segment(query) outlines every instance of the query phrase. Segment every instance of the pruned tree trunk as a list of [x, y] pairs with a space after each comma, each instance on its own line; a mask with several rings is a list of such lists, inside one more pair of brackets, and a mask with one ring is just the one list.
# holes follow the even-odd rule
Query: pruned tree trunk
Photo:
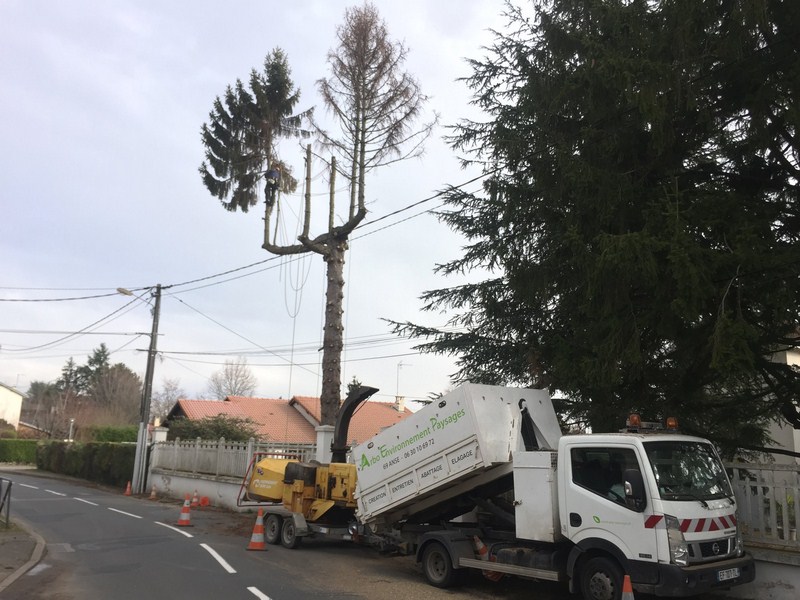
[[322, 365], [321, 413], [320, 424], [327, 425], [334, 425], [341, 399], [341, 355], [343, 348], [343, 312], [345, 255], [348, 247], [348, 238], [353, 229], [366, 217], [366, 209], [361, 205], [346, 223], [338, 227], [333, 226], [335, 181], [335, 158], [331, 164], [330, 205], [329, 210], [328, 231], [311, 240], [308, 236], [311, 216], [311, 149], [308, 145], [306, 153], [306, 192], [303, 228], [303, 233], [298, 237], [299, 244], [282, 246], [270, 241], [268, 236], [272, 212], [277, 203], [267, 205], [265, 212], [265, 240], [262, 248], [276, 255], [289, 255], [313, 252], [322, 256], [326, 264], [326, 276], [327, 280]]
[[327, 278], [324, 330], [323, 334], [322, 385], [320, 400], [321, 406], [321, 424], [334, 424], [340, 401], [341, 377], [341, 355], [343, 348], [343, 328], [344, 268], [347, 239], [336, 239], [326, 246], [328, 251], [323, 257], [326, 263]]

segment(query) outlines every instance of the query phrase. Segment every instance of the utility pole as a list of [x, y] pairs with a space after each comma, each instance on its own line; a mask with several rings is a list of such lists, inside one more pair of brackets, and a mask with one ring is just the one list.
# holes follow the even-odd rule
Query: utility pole
[[157, 341], [160, 311], [161, 292], [162, 286], [158, 284], [153, 294], [154, 298], [153, 318], [142, 397], [140, 407], [140, 420], [134, 465], [134, 471], [132, 479], [132, 492], [138, 494], [143, 494], [147, 476], [147, 445], [149, 416], [152, 391], [154, 365], [157, 352]]

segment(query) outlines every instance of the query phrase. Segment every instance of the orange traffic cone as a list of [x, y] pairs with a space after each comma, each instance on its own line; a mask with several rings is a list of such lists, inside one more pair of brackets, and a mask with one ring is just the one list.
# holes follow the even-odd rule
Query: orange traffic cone
[[191, 527], [190, 502], [190, 498], [189, 494], [186, 494], [184, 503], [180, 512], [179, 519], [176, 524], [177, 526], [186, 527]]
[[125, 489], [124, 495], [129, 496], [133, 495], [132, 494], [131, 487], [131, 483], [129, 480], [127, 483], [126, 491]]
[[[484, 561], [490, 561], [488, 549], [478, 536], [473, 536], [473, 541], [480, 559]], [[495, 571], [484, 570], [482, 573], [485, 578], [491, 581], [498, 582], [503, 576], [503, 574]]]
[[264, 533], [263, 516], [263, 512], [261, 508], [259, 508], [257, 517], [252, 534], [251, 539], [246, 549], [249, 550], [266, 550]]
[[191, 502], [191, 507], [196, 508], [199, 506], [199, 499], [198, 492], [199, 491], [195, 490]]
[[630, 577], [627, 573], [624, 577], [621, 600], [635, 600], [633, 592]]
[[153, 484], [151, 489], [151, 493], [149, 497], [149, 500], [157, 500], [156, 490], [156, 486]]

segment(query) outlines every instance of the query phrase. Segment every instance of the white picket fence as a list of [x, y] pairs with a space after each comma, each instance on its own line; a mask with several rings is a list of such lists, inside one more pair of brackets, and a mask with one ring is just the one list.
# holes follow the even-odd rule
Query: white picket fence
[[286, 458], [307, 462], [315, 458], [316, 448], [315, 444], [257, 443], [252, 439], [248, 442], [228, 442], [223, 438], [219, 440], [203, 440], [199, 439], [189, 441], [179, 440], [155, 443], [150, 458], [150, 468], [166, 471], [227, 477], [244, 478], [254, 454], [258, 453], [263, 456]]
[[797, 537], [797, 526], [800, 520], [800, 465], [784, 465], [737, 463], [726, 464], [733, 485], [738, 507], [739, 522], [742, 528], [745, 541], [777, 546], [800, 552], [800, 544]]
[[[738, 505], [739, 522], [746, 542], [772, 545], [800, 552], [800, 542], [797, 535], [797, 525], [800, 521], [800, 466], [763, 464], [729, 463], [726, 467], [731, 478]], [[150, 460], [150, 468], [166, 472], [238, 478], [244, 478], [254, 454], [292, 459], [307, 462], [315, 458], [316, 448], [314, 444], [291, 444], [244, 442], [229, 442], [223, 439], [215, 441], [197, 439], [188, 441], [179, 440], [155, 443]]]

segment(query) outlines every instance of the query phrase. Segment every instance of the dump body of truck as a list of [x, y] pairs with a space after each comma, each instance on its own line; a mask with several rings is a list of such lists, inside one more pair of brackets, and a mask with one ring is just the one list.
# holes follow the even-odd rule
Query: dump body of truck
[[[436, 400], [409, 417], [355, 448], [352, 453], [358, 472], [356, 494], [358, 519], [377, 530], [407, 518], [511, 473], [513, 453], [520, 450], [556, 449], [561, 433], [549, 395], [545, 390], [522, 389], [472, 384], [465, 384]], [[524, 423], [526, 411], [531, 417]]]

